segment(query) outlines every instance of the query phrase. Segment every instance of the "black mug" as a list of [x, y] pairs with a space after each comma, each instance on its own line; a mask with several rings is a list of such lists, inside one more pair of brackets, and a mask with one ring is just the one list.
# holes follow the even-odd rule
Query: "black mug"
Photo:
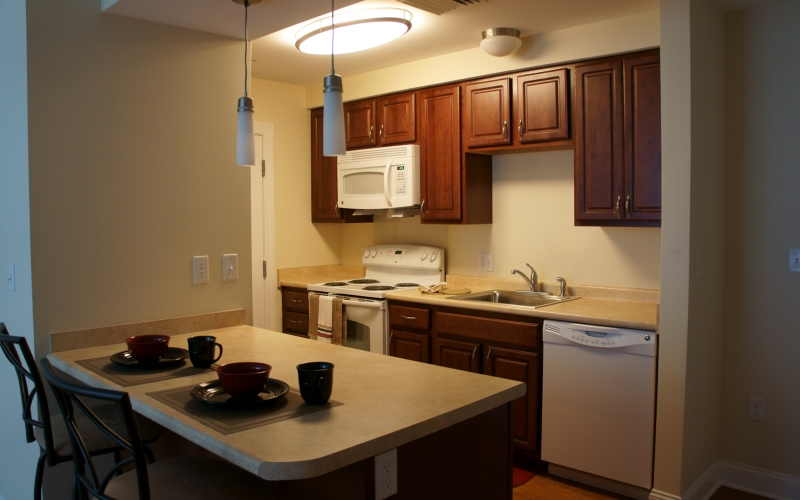
[[[215, 342], [217, 337], [211, 336], [197, 336], [188, 339], [189, 351], [190, 360], [195, 367], [200, 368], [208, 368], [212, 363], [216, 363], [221, 358], [223, 350], [221, 344]], [[218, 356], [214, 359], [214, 346], [218, 346], [220, 351]]]
[[326, 403], [330, 398], [332, 391], [334, 364], [327, 362], [312, 362], [298, 365], [297, 367], [300, 391], [302, 397], [306, 403], [313, 405], [318, 405]]

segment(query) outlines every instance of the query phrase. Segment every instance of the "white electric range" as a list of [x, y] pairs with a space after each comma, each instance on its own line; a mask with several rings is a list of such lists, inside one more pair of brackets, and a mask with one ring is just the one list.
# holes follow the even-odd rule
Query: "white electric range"
[[317, 283], [308, 286], [309, 293], [324, 295], [332, 295], [343, 299], [347, 321], [347, 335], [345, 346], [382, 354], [388, 354], [389, 345], [388, 332], [388, 317], [385, 297], [388, 292], [406, 289], [417, 289], [419, 285], [430, 286], [444, 281], [445, 258], [444, 249], [424, 245], [406, 244], [368, 246], [362, 250], [362, 263], [366, 268], [365, 278], [346, 281]]

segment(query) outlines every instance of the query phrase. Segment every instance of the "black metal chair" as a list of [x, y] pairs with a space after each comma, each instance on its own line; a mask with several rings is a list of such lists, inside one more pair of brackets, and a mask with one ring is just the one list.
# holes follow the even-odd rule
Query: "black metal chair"
[[[237, 500], [264, 499], [265, 482], [254, 475], [225, 461], [199, 456], [178, 457], [147, 464], [142, 443], [128, 394], [124, 392], [81, 386], [67, 382], [54, 373], [48, 360], [42, 359], [40, 363], [42, 372], [50, 384], [66, 423], [74, 456], [76, 489], [79, 498], [86, 498], [87, 493], [93, 497], [102, 500], [173, 500], [182, 499]], [[77, 425], [78, 414], [83, 414], [101, 431], [132, 455], [117, 463], [102, 479], [98, 474], [91, 454], [85, 445], [84, 430]], [[85, 398], [107, 401], [113, 404], [125, 425], [125, 436], [105, 424], [93, 409], [86, 405]], [[118, 475], [122, 468], [132, 463], [134, 469]]]
[[[16, 370], [22, 402], [22, 418], [24, 423], [27, 442], [37, 441], [40, 448], [40, 456], [37, 462], [34, 485], [34, 500], [41, 500], [41, 490], [45, 463], [50, 467], [73, 460], [68, 430], [62, 418], [50, 419], [49, 406], [42, 379], [26, 339], [10, 335], [4, 323], [0, 322], [0, 347], [8, 360]], [[114, 455], [115, 462], [119, 462], [121, 449], [118, 444], [101, 432], [88, 419], [80, 418], [78, 424], [84, 433], [87, 450], [92, 456], [110, 453]], [[120, 432], [124, 430], [122, 423], [113, 412], [114, 407], [110, 405], [103, 405], [95, 408], [95, 412], [112, 427]], [[161, 427], [145, 419], [141, 419], [140, 426], [143, 442], [149, 443], [155, 440], [164, 431]], [[33, 418], [32, 411], [34, 398], [37, 402], [38, 418]], [[28, 380], [33, 384], [32, 390], [28, 391]], [[150, 450], [144, 452], [152, 458]]]

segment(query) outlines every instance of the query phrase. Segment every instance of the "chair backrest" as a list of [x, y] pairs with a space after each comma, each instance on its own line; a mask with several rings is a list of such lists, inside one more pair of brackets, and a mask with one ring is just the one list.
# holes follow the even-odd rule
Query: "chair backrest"
[[[136, 424], [129, 396], [126, 392], [95, 388], [73, 384], [57, 376], [46, 358], [40, 361], [42, 372], [50, 385], [65, 421], [71, 444], [76, 475], [79, 481], [79, 489], [87, 491], [96, 498], [102, 500], [114, 500], [103, 493], [108, 483], [123, 466], [133, 463], [135, 468], [140, 500], [150, 500], [150, 494], [145, 453]], [[91, 455], [85, 445], [80, 430], [76, 424], [76, 409], [81, 412], [104, 433], [123, 449], [129, 452], [131, 456], [119, 462], [103, 477], [99, 477]], [[128, 438], [122, 437], [104, 423], [82, 399], [89, 398], [110, 402], [117, 406], [122, 418]]]
[[[27, 442], [32, 442], [36, 439], [34, 433], [34, 428], [39, 428], [43, 430], [46, 451], [49, 465], [55, 465], [54, 458], [54, 449], [48, 402], [42, 379], [26, 339], [22, 337], [11, 336], [4, 323], [0, 322], [0, 346], [5, 356], [14, 368], [18, 379], [22, 404], [22, 418], [24, 422]], [[32, 407], [34, 399], [38, 402], [38, 418], [34, 418], [32, 414]], [[28, 379], [32, 382], [33, 388], [28, 391]]]

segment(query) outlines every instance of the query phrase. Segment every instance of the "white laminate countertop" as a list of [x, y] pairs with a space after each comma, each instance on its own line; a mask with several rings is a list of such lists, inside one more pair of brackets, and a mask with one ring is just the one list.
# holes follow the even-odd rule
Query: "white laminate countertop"
[[122, 344], [69, 351], [47, 355], [54, 366], [89, 385], [129, 392], [134, 410], [172, 431], [237, 465], [267, 480], [288, 480], [315, 477], [357, 462], [471, 418], [525, 395], [525, 385], [514, 381], [440, 367], [313, 341], [249, 326], [236, 326], [172, 337], [170, 346], [185, 347], [187, 337], [205, 334], [214, 335], [225, 348], [221, 363], [240, 361], [260, 361], [273, 365], [271, 377], [285, 381], [294, 388], [298, 388], [296, 364], [313, 361], [328, 361], [335, 365], [332, 399], [344, 404], [330, 409], [227, 435], [222, 434], [150, 397], [147, 393], [209, 381], [216, 377], [213, 372], [122, 388], [104, 378], [77, 365], [75, 361], [113, 355], [127, 348]]

